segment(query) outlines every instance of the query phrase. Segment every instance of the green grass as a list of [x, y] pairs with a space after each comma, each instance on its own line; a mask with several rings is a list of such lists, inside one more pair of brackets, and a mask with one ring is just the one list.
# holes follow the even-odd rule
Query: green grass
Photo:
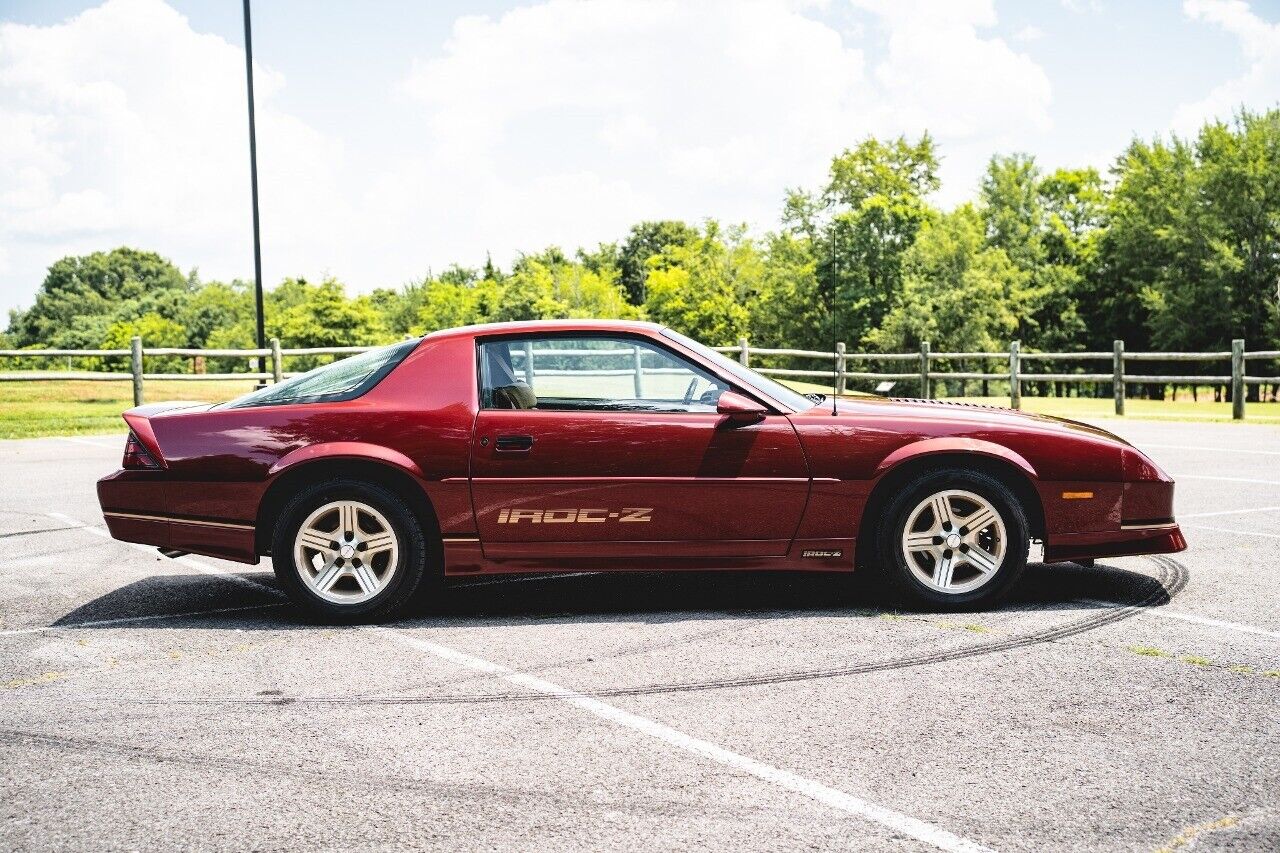
[[[827, 395], [831, 394], [834, 387], [830, 384], [815, 383], [772, 377], [768, 377], [802, 394], [816, 393]], [[845, 396], [860, 397], [874, 397], [879, 395], [853, 390], [847, 390]]]
[[[1217, 403], [1207, 400], [1196, 401], [1180, 397], [1174, 400], [1127, 399], [1125, 405], [1126, 414], [1122, 417], [1145, 419], [1198, 421], [1232, 421], [1231, 403]], [[1070, 397], [1024, 397], [1022, 399], [1022, 410], [1030, 412], [1072, 418], [1116, 418], [1113, 400], [1106, 399]], [[1246, 422], [1280, 424], [1280, 403], [1263, 403], [1250, 403], [1246, 405]], [[1008, 397], [965, 397], [952, 400], [1008, 406]]]
[[[123, 433], [126, 428], [120, 416], [123, 411], [133, 406], [131, 382], [83, 381], [36, 382], [0, 382], [0, 439], [25, 438], [62, 435]], [[153, 380], [144, 384], [146, 401], [182, 400], [217, 401], [229, 399], [253, 390], [253, 380], [167, 381]]]
[[[1183, 394], [1174, 400], [1127, 399], [1125, 418], [1195, 421], [1231, 421], [1231, 403], [1212, 403], [1211, 394], [1202, 395], [1198, 402]], [[1076, 419], [1117, 418], [1112, 398], [1063, 397], [1032, 397], [1023, 395], [1022, 411]], [[1280, 424], [1280, 403], [1247, 403], [1245, 422]], [[943, 398], [953, 401], [1008, 407], [1010, 401], [1007, 396], [989, 397], [955, 397]], [[831, 385], [784, 380], [784, 384], [802, 393], [831, 393]], [[859, 392], [850, 391], [849, 396], [869, 396]], [[915, 392], [905, 389], [901, 392], [908, 395]]]

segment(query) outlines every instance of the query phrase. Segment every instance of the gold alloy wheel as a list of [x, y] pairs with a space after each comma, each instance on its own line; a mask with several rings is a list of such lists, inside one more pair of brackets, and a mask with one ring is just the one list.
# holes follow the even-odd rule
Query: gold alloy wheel
[[378, 595], [393, 577], [399, 565], [400, 549], [396, 534], [385, 516], [368, 504], [351, 500], [329, 502], [316, 509], [301, 524], [295, 537], [294, 564], [301, 578], [310, 591], [326, 601], [347, 605], [360, 604]]
[[951, 489], [936, 493], [922, 500], [909, 515], [902, 536], [902, 553], [912, 574], [929, 588], [947, 594], [959, 595], [979, 589], [994, 578], [1004, 562], [1007, 542], [1005, 523], [1000, 514], [988, 500], [970, 491]]

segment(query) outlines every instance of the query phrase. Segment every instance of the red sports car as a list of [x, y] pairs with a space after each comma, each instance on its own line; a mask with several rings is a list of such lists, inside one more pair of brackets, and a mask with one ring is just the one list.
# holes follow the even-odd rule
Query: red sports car
[[1173, 481], [1144, 454], [1112, 434], [1088, 425], [996, 408], [922, 400], [833, 399], [797, 393], [667, 328], [632, 322], [559, 321], [510, 323], [446, 330], [352, 357], [222, 404], [163, 403], [130, 409], [123, 469], [98, 481], [100, 503], [113, 537], [157, 546], [169, 556], [192, 552], [252, 563], [269, 554], [280, 583], [298, 604], [330, 621], [390, 618], [414, 597], [440, 590], [447, 577], [573, 569], [624, 570], [791, 569], [872, 573], [896, 600], [921, 607], [968, 608], [989, 605], [1011, 589], [1026, 565], [1030, 540], [1043, 541], [1046, 562], [1181, 551], [1186, 543], [1173, 518]]

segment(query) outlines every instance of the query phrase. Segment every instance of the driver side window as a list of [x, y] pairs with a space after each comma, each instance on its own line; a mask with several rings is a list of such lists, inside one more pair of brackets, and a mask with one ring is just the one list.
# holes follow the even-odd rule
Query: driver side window
[[582, 337], [553, 337], [507, 339], [481, 342], [480, 355], [482, 405], [486, 408], [507, 409], [697, 412], [715, 412], [720, 394], [729, 387], [721, 380], [667, 350], [636, 338], [596, 336]]

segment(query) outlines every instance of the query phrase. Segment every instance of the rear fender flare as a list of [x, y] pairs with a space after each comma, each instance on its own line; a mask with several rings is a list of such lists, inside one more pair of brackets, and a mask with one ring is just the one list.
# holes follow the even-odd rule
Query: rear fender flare
[[268, 471], [268, 477], [272, 479], [296, 466], [321, 460], [338, 460], [342, 459], [375, 461], [394, 466], [421, 482], [426, 479], [420, 467], [411, 459], [401, 452], [379, 445], [362, 442], [330, 442], [297, 448], [278, 460]]

